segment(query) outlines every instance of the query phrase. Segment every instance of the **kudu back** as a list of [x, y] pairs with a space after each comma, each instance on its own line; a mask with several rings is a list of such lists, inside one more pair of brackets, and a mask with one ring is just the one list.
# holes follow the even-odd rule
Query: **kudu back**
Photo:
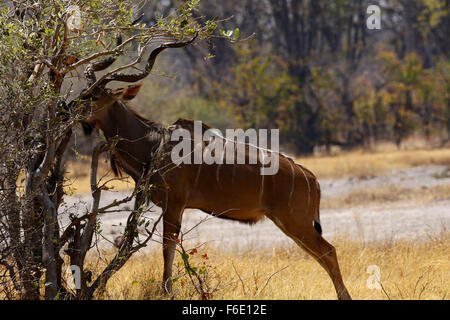
[[[148, 174], [150, 170], [157, 170], [157, 174], [151, 176], [151, 183], [157, 187], [151, 193], [151, 201], [163, 209], [163, 248], [164, 266], [163, 283], [166, 290], [171, 291], [172, 285], [171, 281], [172, 267], [176, 243], [173, 236], [180, 233], [183, 211], [187, 208], [199, 209], [222, 218], [234, 220], [252, 224], [266, 217], [273, 221], [282, 231], [316, 259], [328, 273], [334, 285], [339, 299], [351, 299], [343, 282], [337, 259], [335, 248], [322, 237], [319, 214], [320, 196], [320, 186], [313, 173], [284, 155], [277, 153], [279, 168], [275, 175], [260, 175], [261, 164], [249, 164], [249, 147], [245, 149], [245, 164], [185, 164], [175, 165], [171, 160], [170, 153], [176, 142], [170, 141], [171, 132], [176, 129], [186, 129], [194, 136], [194, 121], [180, 119], [167, 128], [159, 124], [146, 119], [135, 112], [127, 105], [127, 101], [135, 97], [142, 85], [132, 85], [122, 89], [111, 90], [104, 88], [104, 83], [91, 106], [91, 113], [85, 122], [86, 127], [96, 127], [102, 131], [107, 140], [116, 139], [116, 144], [111, 153], [115, 171], [122, 170], [133, 178], [137, 183]], [[140, 74], [110, 78], [109, 81], [136, 82], [149, 74], [158, 53], [162, 51], [159, 46], [150, 56], [145, 71]], [[96, 81], [94, 71], [100, 71], [106, 64], [98, 63], [89, 67], [86, 73], [92, 84]], [[181, 47], [193, 41], [188, 42], [162, 45], [164, 48]], [[201, 148], [206, 147], [206, 142], [202, 142]], [[193, 140], [192, 150], [197, 146]], [[204, 125], [203, 130], [208, 130], [208, 126]], [[142, 195], [138, 194], [137, 203]], [[157, 153], [160, 157], [155, 161]]]

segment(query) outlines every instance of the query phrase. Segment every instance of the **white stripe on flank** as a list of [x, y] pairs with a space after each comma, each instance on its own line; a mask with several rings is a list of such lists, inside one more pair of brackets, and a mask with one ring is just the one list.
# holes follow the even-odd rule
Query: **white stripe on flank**
[[307, 207], [309, 213], [310, 206], [311, 190], [310, 184], [305, 172], [303, 168], [300, 164], [296, 164], [301, 170], [304, 176], [307, 183], [308, 189], [308, 200]]
[[[296, 163], [294, 159], [293, 158], [281, 153], [278, 154], [281, 156], [282, 156], [287, 159], [290, 160], [289, 163], [291, 167], [293, 174], [293, 168], [291, 162], [292, 161], [295, 165], [299, 167], [303, 174], [307, 184], [308, 190], [308, 197], [307, 206], [308, 212], [310, 208], [311, 194], [311, 189], [309, 181], [303, 168], [300, 164]], [[294, 189], [291, 189], [291, 193], [289, 197], [289, 201], [288, 204], [290, 207], [290, 201], [292, 196], [293, 190]]]
[[260, 190], [260, 196], [259, 194], [260, 200], [259, 198], [260, 204], [261, 204], [263, 196], [264, 188], [264, 179], [265, 175], [261, 175], [262, 178]]
[[202, 164], [199, 164], [199, 166], [197, 170], [196, 179], [195, 178], [194, 188], [197, 187], [198, 182], [202, 166]]
[[290, 203], [293, 195], [295, 182], [295, 174], [294, 167], [293, 167], [291, 162], [289, 160], [289, 163], [291, 167], [291, 179], [292, 177], [291, 184], [291, 190], [289, 196], [288, 202], [288, 206], [290, 207]]
[[217, 164], [216, 177], [217, 182], [219, 182], [219, 173], [221, 165], [222, 164]]

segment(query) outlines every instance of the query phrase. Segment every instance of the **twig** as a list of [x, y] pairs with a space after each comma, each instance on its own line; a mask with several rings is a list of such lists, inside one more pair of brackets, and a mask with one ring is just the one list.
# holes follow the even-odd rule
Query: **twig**
[[245, 289], [245, 285], [242, 279], [235, 266], [233, 260], [232, 262], [232, 266], [240, 281], [241, 282], [244, 294], [245, 295], [247, 294]]
[[273, 276], [274, 276], [278, 273], [289, 267], [289, 265], [286, 266], [278, 270], [272, 274], [270, 275], [266, 281], [265, 285], [263, 287], [256, 295], [257, 298], [264, 290]]

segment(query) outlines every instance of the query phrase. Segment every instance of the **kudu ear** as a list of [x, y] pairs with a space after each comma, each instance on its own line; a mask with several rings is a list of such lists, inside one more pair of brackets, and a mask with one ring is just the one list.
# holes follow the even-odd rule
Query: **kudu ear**
[[116, 89], [112, 92], [114, 96], [118, 99], [120, 99], [128, 101], [133, 99], [137, 95], [139, 91], [142, 86], [142, 83], [140, 84], [131, 85], [125, 88]]

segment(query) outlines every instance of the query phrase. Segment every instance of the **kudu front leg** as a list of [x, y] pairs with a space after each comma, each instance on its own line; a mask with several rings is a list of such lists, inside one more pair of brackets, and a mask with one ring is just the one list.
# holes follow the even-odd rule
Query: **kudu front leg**
[[176, 243], [176, 236], [179, 234], [181, 226], [182, 215], [184, 207], [180, 206], [176, 206], [165, 209], [167, 210], [163, 215], [163, 257], [164, 261], [163, 284], [163, 289], [165, 292], [170, 294], [172, 291], [172, 267], [174, 258]]

